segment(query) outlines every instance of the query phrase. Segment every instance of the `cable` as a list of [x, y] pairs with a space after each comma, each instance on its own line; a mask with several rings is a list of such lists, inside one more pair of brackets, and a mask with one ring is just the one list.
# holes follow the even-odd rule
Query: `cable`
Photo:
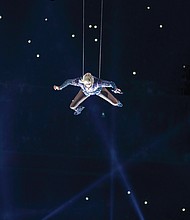
[[83, 44], [82, 42], [83, 46], [82, 59], [82, 75], [84, 75], [85, 69], [85, 0], [83, 0], [83, 38], [82, 36], [83, 40]]
[[[100, 24], [100, 36], [99, 53], [99, 63], [98, 74], [99, 78], [101, 77], [101, 73], [102, 61], [102, 44], [103, 28], [103, 12], [104, 2], [105, 1], [101, 0], [101, 16], [100, 21], [101, 19]], [[83, 38], [82, 36], [83, 40], [82, 45], [83, 45], [82, 58], [82, 74], [84, 77], [85, 69], [85, 0], [83, 0]]]
[[102, 42], [103, 28], [103, 5], [104, 7], [103, 2], [104, 4], [103, 0], [101, 0], [101, 16], [100, 31], [100, 41], [99, 56], [99, 79], [101, 75], [101, 71], [102, 57]]

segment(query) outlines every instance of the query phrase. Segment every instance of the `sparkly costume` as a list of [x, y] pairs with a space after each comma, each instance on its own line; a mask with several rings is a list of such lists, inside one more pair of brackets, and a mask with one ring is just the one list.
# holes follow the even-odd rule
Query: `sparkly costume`
[[76, 86], [80, 87], [81, 89], [72, 101], [70, 105], [70, 108], [74, 110], [76, 112], [73, 114], [77, 115], [81, 113], [81, 112], [84, 108], [83, 106], [79, 106], [82, 102], [90, 96], [93, 95], [97, 95], [102, 98], [109, 102], [111, 104], [115, 106], [121, 107], [123, 106], [121, 102], [116, 99], [105, 87], [110, 87], [114, 90], [111, 91], [115, 91], [117, 88], [114, 82], [110, 81], [103, 80], [93, 76], [94, 80], [94, 81], [93, 85], [89, 88], [85, 87], [84, 83], [81, 83], [82, 76], [74, 79], [69, 79], [67, 80], [59, 87], [60, 89], [61, 90], [69, 85]]

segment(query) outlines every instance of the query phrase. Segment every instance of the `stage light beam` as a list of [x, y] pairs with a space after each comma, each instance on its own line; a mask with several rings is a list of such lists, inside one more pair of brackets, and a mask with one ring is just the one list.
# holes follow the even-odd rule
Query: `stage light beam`
[[77, 195], [74, 196], [70, 199], [58, 207], [53, 210], [54, 211], [49, 212], [46, 216], [41, 219], [43, 220], [47, 220], [51, 218], [59, 213], [64, 211], [64, 209], [75, 202], [75, 201], [84, 196], [84, 194], [88, 193], [90, 191], [106, 180], [107, 180], [107, 179], [110, 175], [110, 173], [109, 173], [107, 174], [106, 174], [95, 182], [85, 189], [77, 194]]
[[[114, 165], [114, 172], [116, 171], [119, 173], [122, 180], [127, 190], [132, 188], [130, 185], [126, 175], [123, 170], [123, 166], [119, 163], [116, 151], [115, 150], [116, 147], [114, 142], [114, 135], [112, 135], [111, 141], [110, 138], [109, 138], [110, 136], [108, 132], [105, 132], [109, 130], [109, 129], [105, 127], [102, 123], [99, 118], [96, 118], [96, 120], [94, 120], [95, 124], [96, 127], [99, 132], [103, 142], [108, 149], [109, 149], [112, 161], [112, 162]], [[132, 202], [137, 215], [138, 215], [140, 220], [144, 220], [144, 217], [142, 212], [139, 206], [134, 194], [131, 194], [130, 198]], [[97, 116], [93, 115], [94, 116], [93, 119]], [[94, 112], [91, 113], [94, 114]], [[112, 171], [111, 174], [113, 171], [112, 169]], [[108, 141], [109, 139], [110, 141]]]

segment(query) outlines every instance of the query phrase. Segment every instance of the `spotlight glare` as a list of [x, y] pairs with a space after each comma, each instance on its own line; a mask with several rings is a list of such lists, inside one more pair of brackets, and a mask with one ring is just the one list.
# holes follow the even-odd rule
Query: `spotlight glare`
[[133, 71], [133, 75], [136, 75], [136, 73], [137, 72]]
[[93, 40], [96, 42], [99, 40], [97, 38]]
[[37, 54], [36, 57], [39, 58], [40, 56], [40, 54]]
[[150, 10], [150, 6], [147, 6], [147, 9]]
[[144, 201], [144, 204], [147, 205], [149, 203], [146, 201]]
[[89, 28], [92, 28], [92, 25], [89, 25]]
[[94, 25], [95, 30], [97, 27], [97, 25]]
[[161, 28], [163, 28], [163, 25], [161, 24], [158, 26]]
[[132, 193], [129, 191], [127, 191], [127, 194], [130, 195]]
[[89, 199], [89, 197], [86, 197], [85, 200], [88, 201]]
[[103, 111], [101, 115], [103, 116], [101, 117], [105, 117], [105, 113]]
[[46, 21], [48, 21], [48, 18], [43, 19]]
[[185, 212], [187, 210], [184, 208], [182, 208], [182, 211]]
[[29, 45], [31, 42], [30, 38], [28, 41]]
[[72, 36], [73, 39], [75, 36], [75, 34], [70, 35]]

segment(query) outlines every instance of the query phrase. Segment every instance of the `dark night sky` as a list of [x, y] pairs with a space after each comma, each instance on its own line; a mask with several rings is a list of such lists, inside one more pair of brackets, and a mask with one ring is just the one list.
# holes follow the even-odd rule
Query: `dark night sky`
[[[80, 88], [70, 86], [60, 92], [53, 90], [53, 84], [60, 85], [67, 79], [82, 76], [82, 0], [0, 0], [0, 113], [0, 220], [43, 220], [47, 219], [58, 220], [66, 219], [97, 220], [190, 220], [190, 138], [189, 134], [190, 122], [190, 15], [190, 2], [183, 0], [164, 1], [128, 0], [104, 0], [102, 55], [102, 65], [101, 78], [114, 81], [125, 94], [115, 96], [124, 104], [123, 108], [116, 108], [95, 95], [84, 102], [85, 109], [80, 116], [74, 116], [69, 104]], [[100, 0], [85, 0], [85, 70], [98, 77], [99, 42], [94, 42], [95, 37], [99, 40], [100, 24]], [[90, 24], [99, 26], [96, 28], [88, 28]]]

